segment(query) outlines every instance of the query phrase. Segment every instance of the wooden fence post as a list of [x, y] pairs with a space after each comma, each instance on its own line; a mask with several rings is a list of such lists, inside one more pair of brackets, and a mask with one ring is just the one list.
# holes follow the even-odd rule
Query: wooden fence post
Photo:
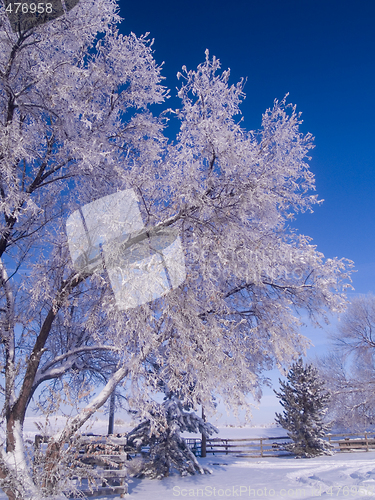
[[108, 435], [112, 435], [114, 432], [114, 426], [115, 406], [115, 391], [113, 391], [110, 396], [110, 403], [109, 414], [108, 431]]
[[[201, 446], [201, 456], [202, 458], [206, 457], [206, 446], [207, 442], [206, 439], [206, 435], [202, 433]], [[203, 421], [205, 421], [205, 417], [203, 405], [202, 406], [202, 417]]]

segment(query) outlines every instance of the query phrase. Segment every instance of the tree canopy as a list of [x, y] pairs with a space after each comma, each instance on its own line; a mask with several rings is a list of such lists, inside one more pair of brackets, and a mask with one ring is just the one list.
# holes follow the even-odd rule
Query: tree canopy
[[375, 327], [375, 297], [371, 294], [354, 297], [336, 327], [331, 333], [331, 350], [326, 354], [317, 358], [318, 365], [321, 375], [325, 379], [332, 396], [329, 406], [330, 415], [337, 427], [362, 431], [371, 427], [375, 421], [375, 402], [373, 394], [373, 389], [375, 381], [374, 359], [375, 355], [375, 341], [373, 334]]

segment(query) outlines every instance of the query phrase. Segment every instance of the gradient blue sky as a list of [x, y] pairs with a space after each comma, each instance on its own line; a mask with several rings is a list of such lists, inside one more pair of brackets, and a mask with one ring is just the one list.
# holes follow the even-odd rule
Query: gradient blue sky
[[[121, 15], [124, 19], [120, 29], [124, 33], [134, 32], [137, 36], [150, 31], [150, 37], [155, 38], [154, 56], [158, 64], [164, 62], [165, 85], [171, 89], [171, 98], [167, 103], [168, 107], [178, 107], [176, 74], [184, 64], [191, 70], [204, 60], [205, 48], [221, 60], [223, 69], [231, 68], [231, 83], [235, 83], [242, 77], [247, 78], [245, 90], [247, 96], [242, 106], [245, 129], [259, 129], [262, 113], [273, 104], [275, 98], [280, 100], [289, 92], [288, 102], [296, 103], [304, 121], [301, 131], [314, 134], [316, 147], [312, 152], [311, 169], [316, 177], [317, 194], [326, 201], [311, 214], [301, 214], [293, 224], [301, 233], [311, 236], [318, 249], [327, 257], [344, 257], [354, 260], [357, 272], [352, 280], [355, 290], [350, 296], [375, 291], [375, 239], [374, 230], [375, 208], [374, 183], [375, 145], [375, 66], [375, 2], [371, 0], [350, 1], [345, 0], [234, 0], [227, 2], [220, 0], [191, 0], [187, 2], [145, 0], [130, 2], [119, 0]], [[316, 351], [322, 352], [326, 347], [325, 333], [308, 328], [303, 332], [314, 340]], [[262, 410], [256, 419], [262, 421], [276, 409], [274, 397], [267, 390]]]

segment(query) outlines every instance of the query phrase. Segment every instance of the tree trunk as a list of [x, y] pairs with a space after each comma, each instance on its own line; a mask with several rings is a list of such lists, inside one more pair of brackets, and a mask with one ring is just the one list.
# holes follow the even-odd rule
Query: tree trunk
[[23, 439], [23, 421], [17, 419], [13, 411], [7, 421], [7, 443], [6, 460], [1, 452], [0, 467], [0, 479], [7, 480], [3, 484], [3, 490], [10, 500], [36, 500], [40, 498], [36, 487], [33, 481], [32, 471], [27, 462]]

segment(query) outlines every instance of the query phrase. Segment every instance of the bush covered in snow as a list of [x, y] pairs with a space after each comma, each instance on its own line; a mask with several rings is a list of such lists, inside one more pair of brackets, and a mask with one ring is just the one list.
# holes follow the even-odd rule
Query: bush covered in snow
[[174, 397], [170, 397], [154, 411], [150, 419], [146, 420], [140, 424], [128, 434], [128, 445], [141, 451], [143, 447], [149, 447], [149, 454], [145, 455], [134, 472], [138, 477], [162, 478], [169, 475], [172, 465], [178, 470], [182, 476], [198, 473], [210, 473], [210, 470], [203, 467], [199, 464], [195, 456], [186, 443], [185, 439], [181, 437], [181, 432], [202, 433], [207, 437], [218, 431], [214, 426], [206, 422], [192, 411], [183, 407], [181, 401]]
[[283, 415], [276, 413], [276, 422], [288, 431], [289, 437], [294, 441], [290, 444], [285, 445], [285, 449], [294, 453], [298, 456], [309, 457], [322, 454], [330, 454], [331, 445], [322, 438], [328, 430], [328, 425], [324, 423], [324, 417], [327, 411], [327, 404], [329, 400], [329, 394], [324, 388], [324, 383], [319, 379], [317, 369], [311, 364], [304, 366], [301, 358], [297, 362], [293, 363], [287, 377], [287, 382], [279, 381], [282, 389], [279, 393], [274, 391], [284, 409]]

